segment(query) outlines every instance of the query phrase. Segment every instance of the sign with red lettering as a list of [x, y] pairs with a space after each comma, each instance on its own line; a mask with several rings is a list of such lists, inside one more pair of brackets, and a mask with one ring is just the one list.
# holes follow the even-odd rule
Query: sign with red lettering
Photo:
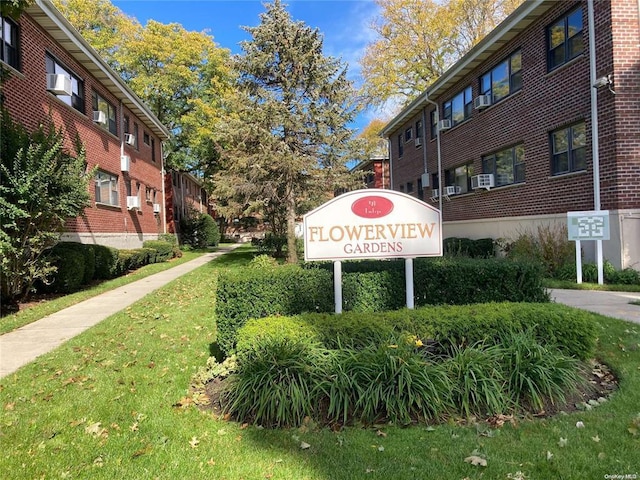
[[378, 258], [411, 258], [429, 256], [442, 256], [442, 235], [440, 211], [414, 197], [396, 191], [376, 189], [366, 189], [343, 194], [322, 205], [304, 216], [304, 230], [305, 260], [336, 260]]

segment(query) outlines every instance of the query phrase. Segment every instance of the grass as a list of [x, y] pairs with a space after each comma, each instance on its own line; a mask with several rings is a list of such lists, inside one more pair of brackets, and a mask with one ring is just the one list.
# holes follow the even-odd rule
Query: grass
[[602, 285], [595, 283], [586, 283], [578, 284], [574, 281], [550, 279], [544, 279], [544, 285], [546, 288], [559, 289], [588, 290], [613, 291], [626, 292], [640, 292], [640, 285], [614, 284], [606, 284]]
[[[206, 362], [216, 338], [215, 320], [212, 316], [216, 268], [248, 263], [247, 250], [242, 247], [171, 283], [0, 381], [0, 440], [3, 450], [0, 466], [4, 479], [47, 478], [234, 479], [276, 479], [313, 480], [449, 478], [490, 479], [523, 478], [594, 479], [616, 474], [640, 474], [640, 325], [599, 316], [598, 357], [620, 376], [620, 388], [606, 403], [594, 409], [546, 419], [521, 420], [498, 429], [490, 425], [459, 425], [454, 422], [432, 427], [403, 428], [382, 424], [370, 429], [348, 428], [337, 432], [308, 425], [292, 430], [272, 430], [226, 422], [195, 408], [187, 394], [193, 373]], [[487, 467], [473, 466], [463, 460], [473, 454], [486, 458]], [[585, 428], [576, 428], [576, 422], [583, 422]]]
[[640, 305], [640, 300], [636, 300], [638, 301], [633, 301], [629, 302], [630, 304], [635, 305]]

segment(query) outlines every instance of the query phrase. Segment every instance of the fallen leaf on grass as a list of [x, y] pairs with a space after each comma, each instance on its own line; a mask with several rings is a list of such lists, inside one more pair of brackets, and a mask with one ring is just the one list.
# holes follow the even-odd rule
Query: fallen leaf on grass
[[568, 439], [567, 438], [563, 438], [561, 437], [558, 443], [558, 446], [561, 447], [565, 447], [567, 444]]
[[377, 430], [376, 433], [376, 435], [385, 438], [383, 437], [387, 437], [387, 433], [384, 432], [380, 430]]
[[600, 442], [600, 439], [598, 435], [595, 436], [590, 438], [595, 442]]
[[474, 466], [481, 466], [485, 467], [487, 466], [487, 462], [484, 458], [474, 455], [467, 457], [463, 460], [467, 463], [469, 463]]
[[307, 449], [309, 449], [311, 445], [305, 442], [301, 442], [300, 444], [300, 448], [304, 450]]
[[191, 447], [192, 448], [196, 448], [199, 444], [200, 443], [198, 439], [194, 436], [189, 442], [189, 444]]
[[554, 455], [549, 451], [547, 451], [546, 457], [548, 461], [552, 459]]

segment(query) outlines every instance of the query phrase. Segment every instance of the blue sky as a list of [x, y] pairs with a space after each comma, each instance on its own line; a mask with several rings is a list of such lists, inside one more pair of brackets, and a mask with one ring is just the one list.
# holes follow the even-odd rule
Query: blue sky
[[[241, 26], [257, 26], [260, 22], [259, 16], [265, 9], [261, 0], [112, 0], [112, 3], [128, 15], [136, 18], [143, 25], [150, 19], [165, 23], [180, 23], [186, 30], [201, 31], [206, 30], [219, 46], [230, 49], [233, 53], [241, 53], [239, 41], [251, 39]], [[366, 45], [374, 39], [373, 31], [369, 27], [379, 9], [373, 0], [284, 0], [288, 10], [294, 20], [299, 20], [313, 28], [318, 28], [324, 37], [324, 54], [340, 58], [349, 65], [349, 77], [358, 84], [360, 80], [358, 59], [363, 55]], [[353, 127], [362, 128], [376, 116], [375, 112], [365, 112], [359, 116]]]

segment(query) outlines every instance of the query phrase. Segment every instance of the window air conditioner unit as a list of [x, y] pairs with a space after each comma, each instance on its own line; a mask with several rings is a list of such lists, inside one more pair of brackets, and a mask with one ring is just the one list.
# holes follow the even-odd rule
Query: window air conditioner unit
[[445, 188], [444, 195], [449, 196], [455, 195], [461, 193], [461, 187], [457, 186], [446, 186]]
[[478, 110], [481, 110], [490, 106], [491, 104], [491, 95], [480, 95], [474, 99], [474, 108]]
[[450, 129], [452, 126], [451, 120], [447, 119], [443, 119], [438, 122], [438, 131], [442, 131]]
[[422, 139], [420, 137], [416, 137], [415, 140], [415, 146], [418, 147], [422, 145]]
[[130, 210], [139, 209], [140, 207], [140, 200], [138, 196], [127, 196], [127, 209]]
[[132, 146], [135, 145], [135, 138], [133, 134], [125, 133], [124, 135], [125, 143]]
[[72, 88], [71, 79], [67, 76], [63, 74], [47, 74], [47, 90], [57, 95], [65, 95], [69, 96], [72, 95]]
[[122, 155], [121, 158], [121, 171], [126, 172], [128, 172], [130, 169], [130, 157], [127, 155]]
[[102, 111], [93, 111], [93, 121], [96, 123], [104, 125], [107, 123], [106, 114]]
[[439, 189], [433, 189], [432, 192], [431, 198], [434, 199], [440, 198], [439, 197]]
[[154, 204], [153, 205], [153, 209], [154, 213], [158, 213], [157, 214], [161, 213], [161, 205], [156, 203]]
[[487, 190], [494, 187], [494, 174], [479, 174], [471, 177], [471, 183], [472, 189], [486, 188]]
[[421, 175], [421, 179], [422, 187], [425, 188], [429, 187], [430, 185], [430, 174], [425, 172]]

